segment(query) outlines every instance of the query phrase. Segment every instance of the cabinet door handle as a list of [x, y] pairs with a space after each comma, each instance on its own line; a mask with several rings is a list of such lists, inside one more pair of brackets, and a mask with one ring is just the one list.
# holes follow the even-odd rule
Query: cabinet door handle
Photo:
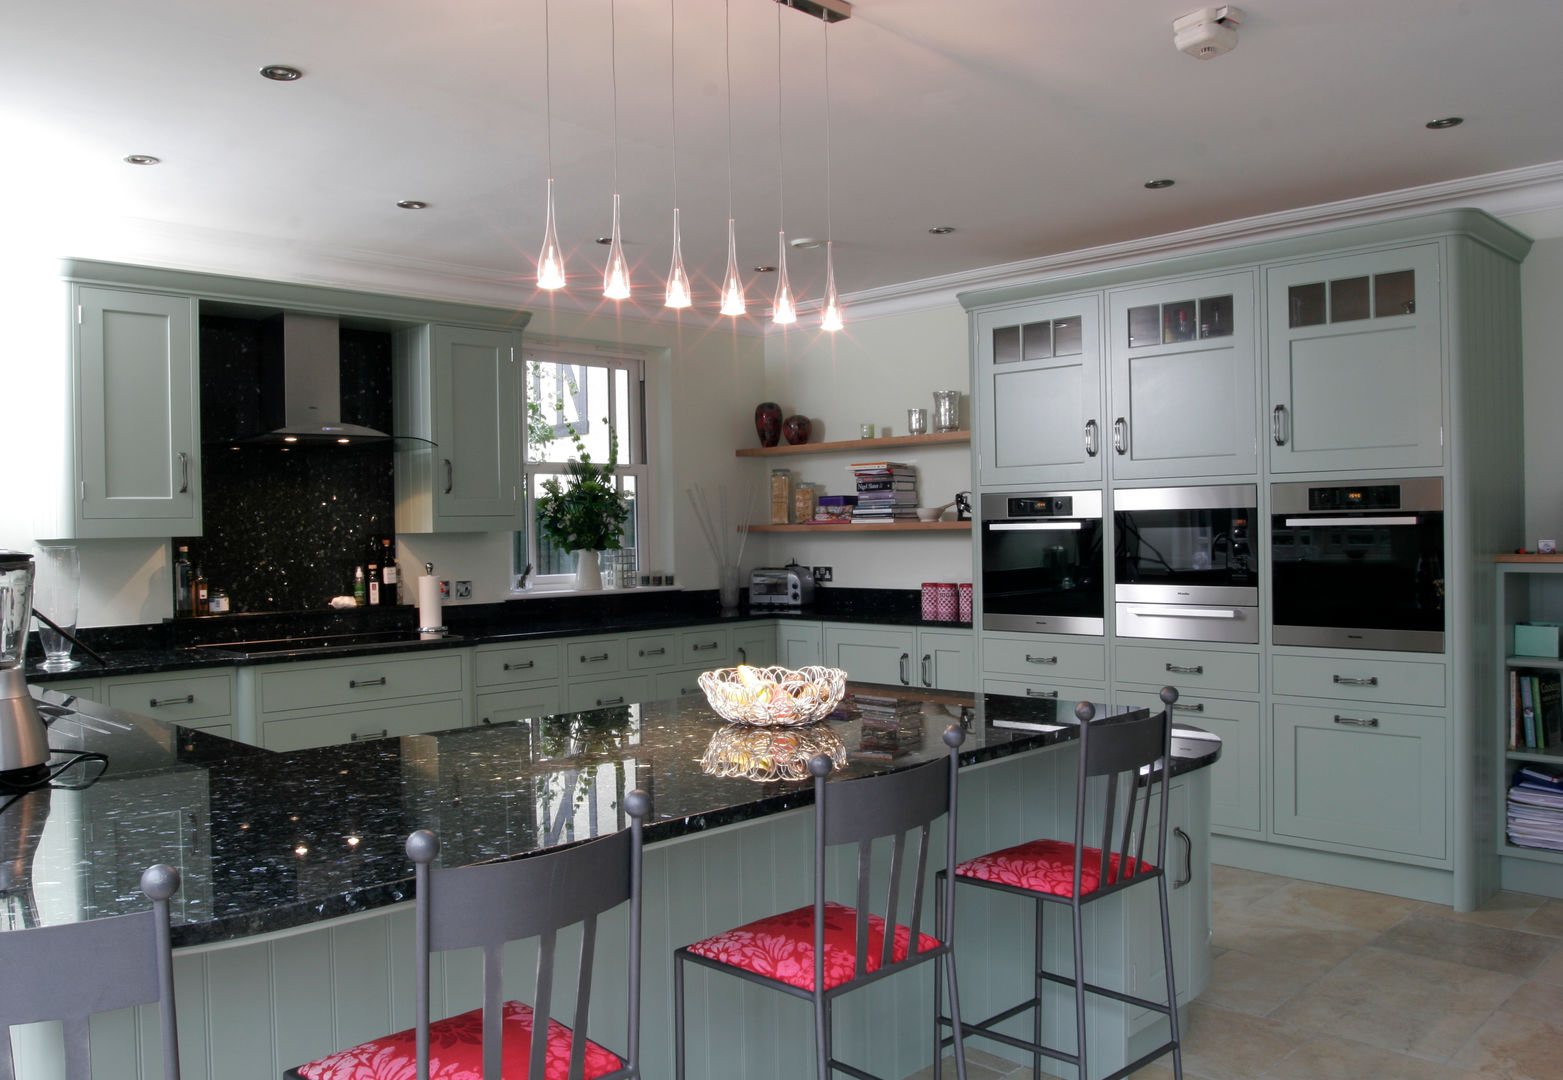
[[908, 667], [910, 659], [910, 653], [903, 652], [900, 656], [899, 661], [899, 679], [903, 685], [911, 685]]
[[480, 725], [492, 725], [492, 721], [491, 717], [485, 716], [480, 718]]
[[1173, 703], [1172, 707], [1174, 711], [1204, 712], [1204, 703]]
[[364, 687], [382, 686], [386, 685], [387, 681], [386, 677], [382, 676], [371, 679], [361, 680], [350, 680], [349, 687], [353, 689]]
[[519, 670], [526, 670], [535, 667], [535, 661], [529, 661], [513, 663], [505, 662], [502, 666], [504, 671]]
[[1344, 716], [1337, 714], [1333, 716], [1333, 722], [1337, 724], [1364, 727], [1375, 728], [1379, 726], [1379, 719], [1375, 717], [1363, 718]]
[[1272, 436], [1274, 444], [1278, 446], [1286, 445], [1286, 405], [1276, 405], [1272, 412]]
[[638, 655], [642, 657], [657, 656], [665, 655], [666, 650], [664, 646], [652, 649], [643, 649], [639, 650]]
[[350, 734], [350, 741], [363, 741], [388, 737], [388, 729], [383, 728], [377, 731], [361, 732], [355, 732]]
[[1034, 656], [1030, 654], [1025, 654], [1025, 661], [1032, 664], [1045, 665], [1056, 665], [1058, 662], [1058, 656]]
[[453, 464], [450, 458], [442, 459], [446, 475], [446, 482], [444, 488], [444, 494], [451, 494], [453, 490]]
[[737, 651], [741, 665], [747, 665], [747, 653], [745, 648], [741, 646], [737, 646]]
[[1203, 674], [1203, 665], [1181, 666], [1168, 662], [1164, 665], [1166, 671], [1172, 673], [1198, 675]]
[[700, 691], [698, 686], [694, 687], [682, 687], [680, 691], [680, 696], [693, 696], [699, 693]]
[[611, 698], [600, 698], [596, 699], [596, 706], [600, 707], [618, 705], [623, 705], [625, 698], [622, 695]]
[[179, 451], [177, 457], [181, 472], [181, 482], [178, 490], [180, 494], [188, 493], [190, 484], [190, 458], [187, 452]]
[[149, 700], [149, 707], [156, 708], [180, 704], [193, 704], [195, 699], [193, 693], [178, 697], [173, 697], [160, 699], [154, 698]]
[[1025, 688], [1025, 695], [1029, 697], [1055, 699], [1058, 697], [1058, 691], [1054, 690], [1042, 691]]
[[1088, 457], [1094, 458], [1099, 452], [1099, 426], [1095, 418], [1087, 421], [1084, 427], [1085, 441], [1085, 451]]
[[1193, 877], [1192, 858], [1193, 842], [1190, 836], [1179, 827], [1174, 827], [1173, 831], [1176, 837], [1182, 840], [1185, 845], [1185, 869], [1183, 877], [1174, 881], [1172, 885], [1172, 889], [1178, 889], [1190, 884]]
[[603, 653], [604, 654], [584, 655], [580, 656], [580, 662], [585, 663], [602, 662], [609, 659], [609, 654]]
[[707, 643], [696, 643], [692, 645], [692, 651], [704, 651], [718, 648], [719, 642], [712, 641]]
[[1332, 676], [1333, 683], [1337, 685], [1364, 687], [1375, 687], [1379, 684], [1377, 677], [1354, 677], [1337, 675]]
[[931, 654], [924, 654], [921, 660], [921, 677], [923, 686], [930, 688], [934, 685], [931, 678], [931, 668], [932, 658]]
[[1114, 449], [1120, 456], [1127, 453], [1127, 422], [1125, 417], [1119, 417], [1113, 423], [1113, 443]]

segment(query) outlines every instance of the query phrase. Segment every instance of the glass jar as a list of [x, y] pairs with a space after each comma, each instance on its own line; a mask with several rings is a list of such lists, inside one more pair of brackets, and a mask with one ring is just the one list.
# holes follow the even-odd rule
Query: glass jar
[[793, 520], [797, 523], [808, 523], [814, 521], [817, 502], [817, 494], [816, 485], [812, 483], [799, 483], [794, 490], [792, 503], [793, 507]]
[[790, 519], [792, 484], [791, 471], [784, 469], [773, 469], [770, 478], [770, 524], [788, 524]]

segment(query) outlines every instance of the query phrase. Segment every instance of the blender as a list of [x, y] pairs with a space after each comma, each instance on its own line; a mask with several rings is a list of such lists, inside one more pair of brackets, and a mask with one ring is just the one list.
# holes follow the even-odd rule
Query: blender
[[47, 780], [50, 753], [47, 743], [47, 730], [24, 677], [25, 653], [32, 612], [31, 606], [34, 566], [32, 555], [11, 551], [0, 551], [0, 790], [34, 787]]

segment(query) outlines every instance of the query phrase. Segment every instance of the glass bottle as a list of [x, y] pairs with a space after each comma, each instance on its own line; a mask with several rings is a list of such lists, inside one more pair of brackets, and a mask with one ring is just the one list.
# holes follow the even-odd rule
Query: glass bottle
[[381, 541], [381, 581], [382, 585], [381, 600], [383, 604], [399, 604], [399, 572], [395, 557], [394, 539], [385, 536]]
[[174, 612], [180, 616], [192, 615], [193, 609], [192, 589], [194, 578], [194, 570], [190, 562], [187, 545], [178, 545], [177, 556], [172, 568], [174, 599]]
[[355, 567], [355, 573], [352, 593], [354, 601], [357, 606], [364, 606], [366, 602], [366, 585], [363, 566]]
[[197, 566], [193, 580], [191, 592], [191, 616], [201, 616], [208, 613], [208, 583], [202, 569]]
[[367, 596], [368, 604], [372, 606], [378, 606], [382, 599], [381, 591], [382, 587], [380, 569], [377, 563], [369, 563], [367, 577]]

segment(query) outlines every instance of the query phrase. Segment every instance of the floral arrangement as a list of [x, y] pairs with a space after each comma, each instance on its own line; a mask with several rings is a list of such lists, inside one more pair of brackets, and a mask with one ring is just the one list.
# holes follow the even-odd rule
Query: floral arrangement
[[571, 478], [568, 488], [555, 476], [542, 482], [543, 493], [536, 502], [538, 528], [554, 545], [565, 551], [582, 550], [600, 551], [618, 547], [631, 511], [628, 500], [615, 487], [617, 439], [610, 431], [609, 458], [605, 465], [595, 465], [573, 425], [568, 428], [577, 455], [566, 464]]

